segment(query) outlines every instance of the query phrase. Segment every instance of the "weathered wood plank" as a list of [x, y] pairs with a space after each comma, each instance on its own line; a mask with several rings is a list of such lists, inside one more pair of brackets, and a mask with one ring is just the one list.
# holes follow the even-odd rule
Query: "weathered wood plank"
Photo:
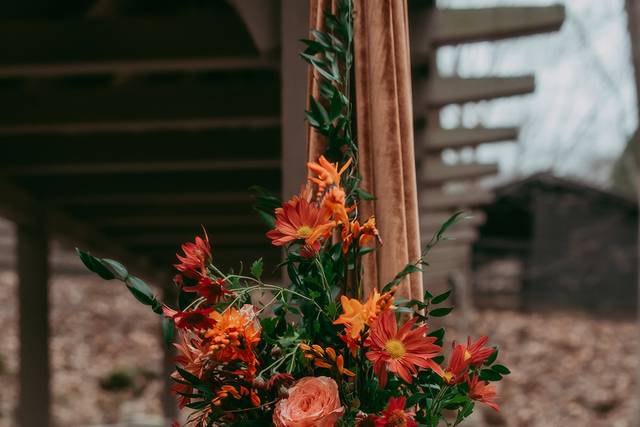
[[417, 136], [418, 142], [426, 151], [431, 152], [441, 151], [445, 149], [454, 149], [468, 147], [473, 147], [484, 143], [517, 140], [519, 129], [515, 127], [499, 128], [488, 128], [480, 127], [478, 128], [433, 129], [431, 128], [426, 128], [420, 131]]
[[117, 86], [99, 81], [88, 84], [61, 84], [41, 89], [13, 86], [3, 91], [3, 102], [0, 106], [0, 132], [7, 133], [58, 131], [81, 131], [112, 130], [151, 130], [148, 128], [171, 128], [176, 122], [182, 126], [193, 128], [213, 128], [225, 125], [244, 127], [250, 126], [252, 118], [266, 120], [269, 124], [280, 115], [280, 82], [276, 72], [246, 72], [241, 73], [223, 73], [186, 81], [178, 78], [160, 81], [135, 79], [128, 84]]
[[479, 206], [485, 204], [491, 203], [495, 198], [494, 194], [490, 191], [478, 188], [474, 188], [460, 193], [454, 193], [432, 190], [423, 191], [420, 195], [420, 203], [421, 209], [428, 211], [451, 210], [464, 209]]
[[469, 180], [489, 175], [493, 175], [498, 173], [498, 164], [484, 164], [472, 163], [470, 164], [444, 165], [443, 164], [435, 165], [429, 165], [424, 168], [424, 172], [422, 178], [423, 182], [428, 185], [437, 185], [448, 181]]
[[411, 19], [411, 35], [412, 45], [418, 54], [423, 52], [428, 48], [424, 45], [438, 46], [483, 41], [493, 41], [502, 39], [555, 31], [561, 27], [565, 17], [564, 6], [556, 5], [555, 6], [529, 7], [525, 6], [511, 7], [499, 7], [468, 9], [435, 9], [417, 19]]
[[0, 25], [0, 33], [12, 35], [0, 39], [0, 77], [23, 76], [34, 77], [88, 74], [128, 73], [187, 70], [254, 69], [277, 68], [277, 62], [261, 59], [241, 19], [231, 9], [220, 10], [214, 15], [205, 15], [142, 17], [122, 17], [76, 20], [5, 22]]
[[94, 194], [86, 193], [57, 195], [51, 198], [49, 202], [61, 205], [103, 206], [108, 205], [113, 205], [121, 207], [142, 206], [151, 206], [149, 207], [199, 204], [203, 205], [212, 204], [220, 204], [224, 205], [237, 204], [249, 205], [252, 200], [252, 195], [248, 192], [201, 192], [151, 193], [150, 192], [135, 194], [122, 193], [100, 194]]
[[17, 176], [60, 175], [102, 175], [126, 173], [143, 173], [201, 171], [236, 171], [259, 170], [279, 170], [281, 165], [280, 159], [246, 159], [244, 160], [211, 160], [171, 161], [126, 162], [110, 163], [66, 163], [46, 165], [36, 164], [17, 166], [9, 166], [0, 168], [0, 175]]
[[429, 79], [428, 83], [418, 84], [414, 96], [415, 103], [418, 109], [426, 107], [431, 108], [438, 108], [449, 104], [464, 103], [525, 94], [533, 92], [535, 88], [535, 80], [533, 76], [524, 76], [520, 77], [505, 77], [471, 78], [441, 77]]

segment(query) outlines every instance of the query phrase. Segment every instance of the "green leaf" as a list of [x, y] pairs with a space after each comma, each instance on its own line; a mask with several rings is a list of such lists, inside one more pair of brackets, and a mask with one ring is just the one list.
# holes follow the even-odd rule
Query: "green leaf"
[[445, 330], [444, 328], [440, 328], [434, 331], [433, 331], [426, 336], [432, 337], [436, 337], [438, 340], [442, 340], [445, 334]]
[[432, 237], [431, 239], [425, 247], [422, 253], [423, 257], [438, 243], [444, 238], [444, 233], [452, 226], [461, 220], [469, 217], [467, 216], [462, 216], [466, 213], [463, 211], [459, 211], [454, 213], [450, 218], [445, 221]]
[[371, 194], [360, 188], [357, 188], [356, 191], [359, 197], [363, 200], [367, 201], [376, 200], [376, 197]]
[[331, 48], [332, 46], [331, 40], [328, 36], [328, 35], [322, 32], [315, 30], [311, 30], [311, 34], [314, 36], [316, 41], [324, 47], [327, 48]]
[[503, 378], [501, 374], [490, 369], [484, 369], [480, 372], [479, 377], [479, 379], [485, 381], [499, 381]]
[[180, 376], [190, 383], [194, 385], [199, 384], [201, 384], [201, 380], [197, 377], [189, 372], [178, 366], [176, 366], [176, 369]]
[[442, 308], [438, 308], [434, 309], [429, 312], [429, 316], [434, 317], [443, 317], [449, 314], [453, 309], [453, 307], [444, 307]]
[[431, 303], [435, 305], [444, 302], [449, 297], [452, 291], [453, 290], [449, 290], [445, 292], [434, 297], [433, 298], [431, 301]]
[[496, 372], [503, 375], [507, 375], [511, 373], [509, 369], [505, 366], [500, 364], [496, 364], [492, 366], [491, 365], [491, 369]]
[[318, 100], [313, 97], [310, 97], [310, 102], [311, 110], [314, 116], [321, 126], [326, 126], [330, 122], [328, 113], [322, 104]]
[[489, 365], [490, 365], [494, 363], [499, 353], [499, 347], [498, 346], [494, 347], [495, 351], [489, 357], [484, 364]]
[[114, 260], [103, 258], [102, 263], [114, 276], [116, 279], [123, 281], [128, 277], [128, 272], [126, 268], [120, 263]]
[[333, 81], [339, 81], [339, 77], [333, 75], [331, 71], [325, 68], [323, 61], [311, 55], [306, 54], [301, 52], [300, 56], [312, 65], [316, 71], [317, 71], [324, 77], [328, 80]]
[[153, 306], [155, 299], [151, 289], [145, 282], [138, 278], [134, 276], [129, 276], [126, 280], [127, 287], [134, 296], [139, 301], [143, 304]]
[[341, 115], [344, 106], [340, 92], [338, 90], [334, 90], [333, 97], [332, 95], [329, 114], [329, 121], [333, 122], [335, 120]]
[[422, 400], [428, 397], [428, 395], [424, 393], [416, 393], [412, 395], [407, 399], [406, 407], [412, 407], [419, 403]]
[[263, 260], [264, 259], [260, 258], [259, 259], [253, 262], [251, 266], [250, 271], [251, 275], [257, 279], [257, 280], [261, 280], [261, 278], [263, 271]]
[[100, 259], [93, 256], [89, 253], [76, 248], [76, 252], [85, 266], [91, 271], [97, 274], [102, 278], [106, 280], [111, 280], [115, 278], [115, 275], [108, 269], [105, 266]]
[[174, 337], [174, 320], [168, 317], [162, 317], [162, 328], [163, 336], [166, 346], [169, 347], [173, 343]]

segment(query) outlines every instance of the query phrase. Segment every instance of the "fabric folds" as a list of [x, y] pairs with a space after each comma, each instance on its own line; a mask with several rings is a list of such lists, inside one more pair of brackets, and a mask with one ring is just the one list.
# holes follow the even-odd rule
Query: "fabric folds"
[[[365, 294], [375, 288], [380, 289], [396, 275], [407, 263], [417, 261], [421, 252], [413, 134], [413, 121], [408, 20], [406, 0], [354, 0], [354, 62], [355, 106], [359, 152], [360, 169], [363, 179], [362, 187], [376, 196], [376, 201], [361, 203], [362, 219], [375, 214], [383, 242], [377, 251], [364, 257], [364, 274]], [[410, 298], [422, 299], [423, 289], [421, 274], [413, 274], [402, 281], [398, 294]], [[335, 6], [331, 0], [311, 0], [310, 22], [311, 28], [322, 28], [323, 13]], [[324, 150], [324, 140], [309, 128], [309, 159], [316, 159]], [[317, 95], [318, 88], [310, 73], [309, 94]]]

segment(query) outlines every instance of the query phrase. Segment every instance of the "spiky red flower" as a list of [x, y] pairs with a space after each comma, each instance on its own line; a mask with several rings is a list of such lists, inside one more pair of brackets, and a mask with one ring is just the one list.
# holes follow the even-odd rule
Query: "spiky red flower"
[[213, 326], [214, 322], [210, 315], [213, 310], [213, 308], [198, 309], [185, 311], [176, 311], [164, 306], [163, 311], [165, 316], [173, 319], [176, 327], [180, 329], [199, 330], [204, 330]]
[[182, 256], [178, 253], [175, 255], [180, 262], [173, 266], [179, 271], [187, 277], [196, 280], [203, 276], [206, 276], [206, 267], [211, 261], [211, 248], [206, 230], [204, 233], [204, 239], [197, 235], [194, 242], [188, 242], [181, 245], [184, 256]]
[[417, 373], [417, 367], [435, 369], [441, 369], [432, 359], [440, 353], [441, 347], [435, 344], [436, 338], [426, 336], [427, 328], [425, 323], [412, 330], [417, 318], [410, 319], [398, 330], [395, 314], [390, 309], [379, 315], [371, 327], [370, 334], [364, 344], [371, 349], [366, 354], [367, 358], [373, 362], [374, 371], [378, 377], [381, 389], [385, 387], [387, 380], [387, 370], [395, 373], [407, 383], [411, 383], [413, 378]]
[[198, 294], [198, 296], [205, 298], [209, 304], [215, 304], [222, 300], [227, 295], [231, 295], [234, 293], [226, 288], [226, 283], [221, 277], [214, 280], [207, 276], [204, 276], [200, 278], [195, 286], [183, 286], [182, 289], [186, 292], [194, 292]]
[[488, 348], [484, 347], [488, 340], [488, 336], [482, 336], [474, 343], [471, 342], [471, 337], [468, 337], [466, 349], [469, 354], [469, 361], [471, 365], [478, 366], [482, 365], [490, 356], [494, 353], [495, 349], [490, 347]]
[[461, 344], [455, 344], [454, 342], [453, 348], [448, 365], [445, 370], [436, 370], [436, 374], [437, 372], [447, 384], [457, 384], [463, 381], [469, 368], [470, 355], [465, 346]]
[[499, 412], [499, 405], [495, 403], [496, 393], [496, 387], [488, 382], [484, 381], [479, 381], [478, 375], [474, 375], [472, 378], [466, 377], [466, 380], [469, 387], [469, 397], [474, 400], [480, 401], [496, 411]]
[[415, 413], [405, 409], [406, 403], [406, 397], [402, 396], [400, 397], [390, 397], [386, 407], [382, 412], [382, 416], [375, 416], [375, 427], [417, 427], [418, 425], [414, 418]]

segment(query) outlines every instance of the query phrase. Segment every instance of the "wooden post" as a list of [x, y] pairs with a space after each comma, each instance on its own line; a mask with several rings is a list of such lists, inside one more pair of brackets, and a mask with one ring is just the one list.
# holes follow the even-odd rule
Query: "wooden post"
[[298, 192], [306, 177], [306, 132], [304, 110], [306, 104], [307, 88], [307, 64], [298, 56], [303, 46], [298, 40], [302, 38], [308, 38], [309, 30], [309, 2], [297, 0], [281, 0], [281, 64], [282, 154], [282, 198], [287, 199]]
[[50, 383], [48, 307], [48, 239], [43, 217], [38, 217], [31, 223], [17, 225], [17, 262], [18, 284], [20, 355], [18, 418], [18, 424], [22, 427], [50, 427]]
[[[626, 0], [626, 7], [628, 27], [630, 40], [632, 61], [636, 86], [636, 100], [638, 111], [638, 117], [640, 121], [640, 19], [640, 0]], [[633, 419], [633, 425], [640, 427], [640, 403], [636, 397], [636, 415]], [[640, 325], [640, 268], [638, 274], [638, 298], [637, 305], [638, 321]], [[640, 175], [636, 166], [636, 190], [638, 197], [640, 203]], [[640, 395], [640, 368], [638, 368], [636, 374], [636, 395]], [[638, 259], [640, 262], [640, 221], [639, 219], [638, 240]], [[631, 143], [640, 144], [640, 134], [636, 131], [635, 135], [636, 141]], [[640, 159], [636, 158], [636, 165], [640, 165]]]

